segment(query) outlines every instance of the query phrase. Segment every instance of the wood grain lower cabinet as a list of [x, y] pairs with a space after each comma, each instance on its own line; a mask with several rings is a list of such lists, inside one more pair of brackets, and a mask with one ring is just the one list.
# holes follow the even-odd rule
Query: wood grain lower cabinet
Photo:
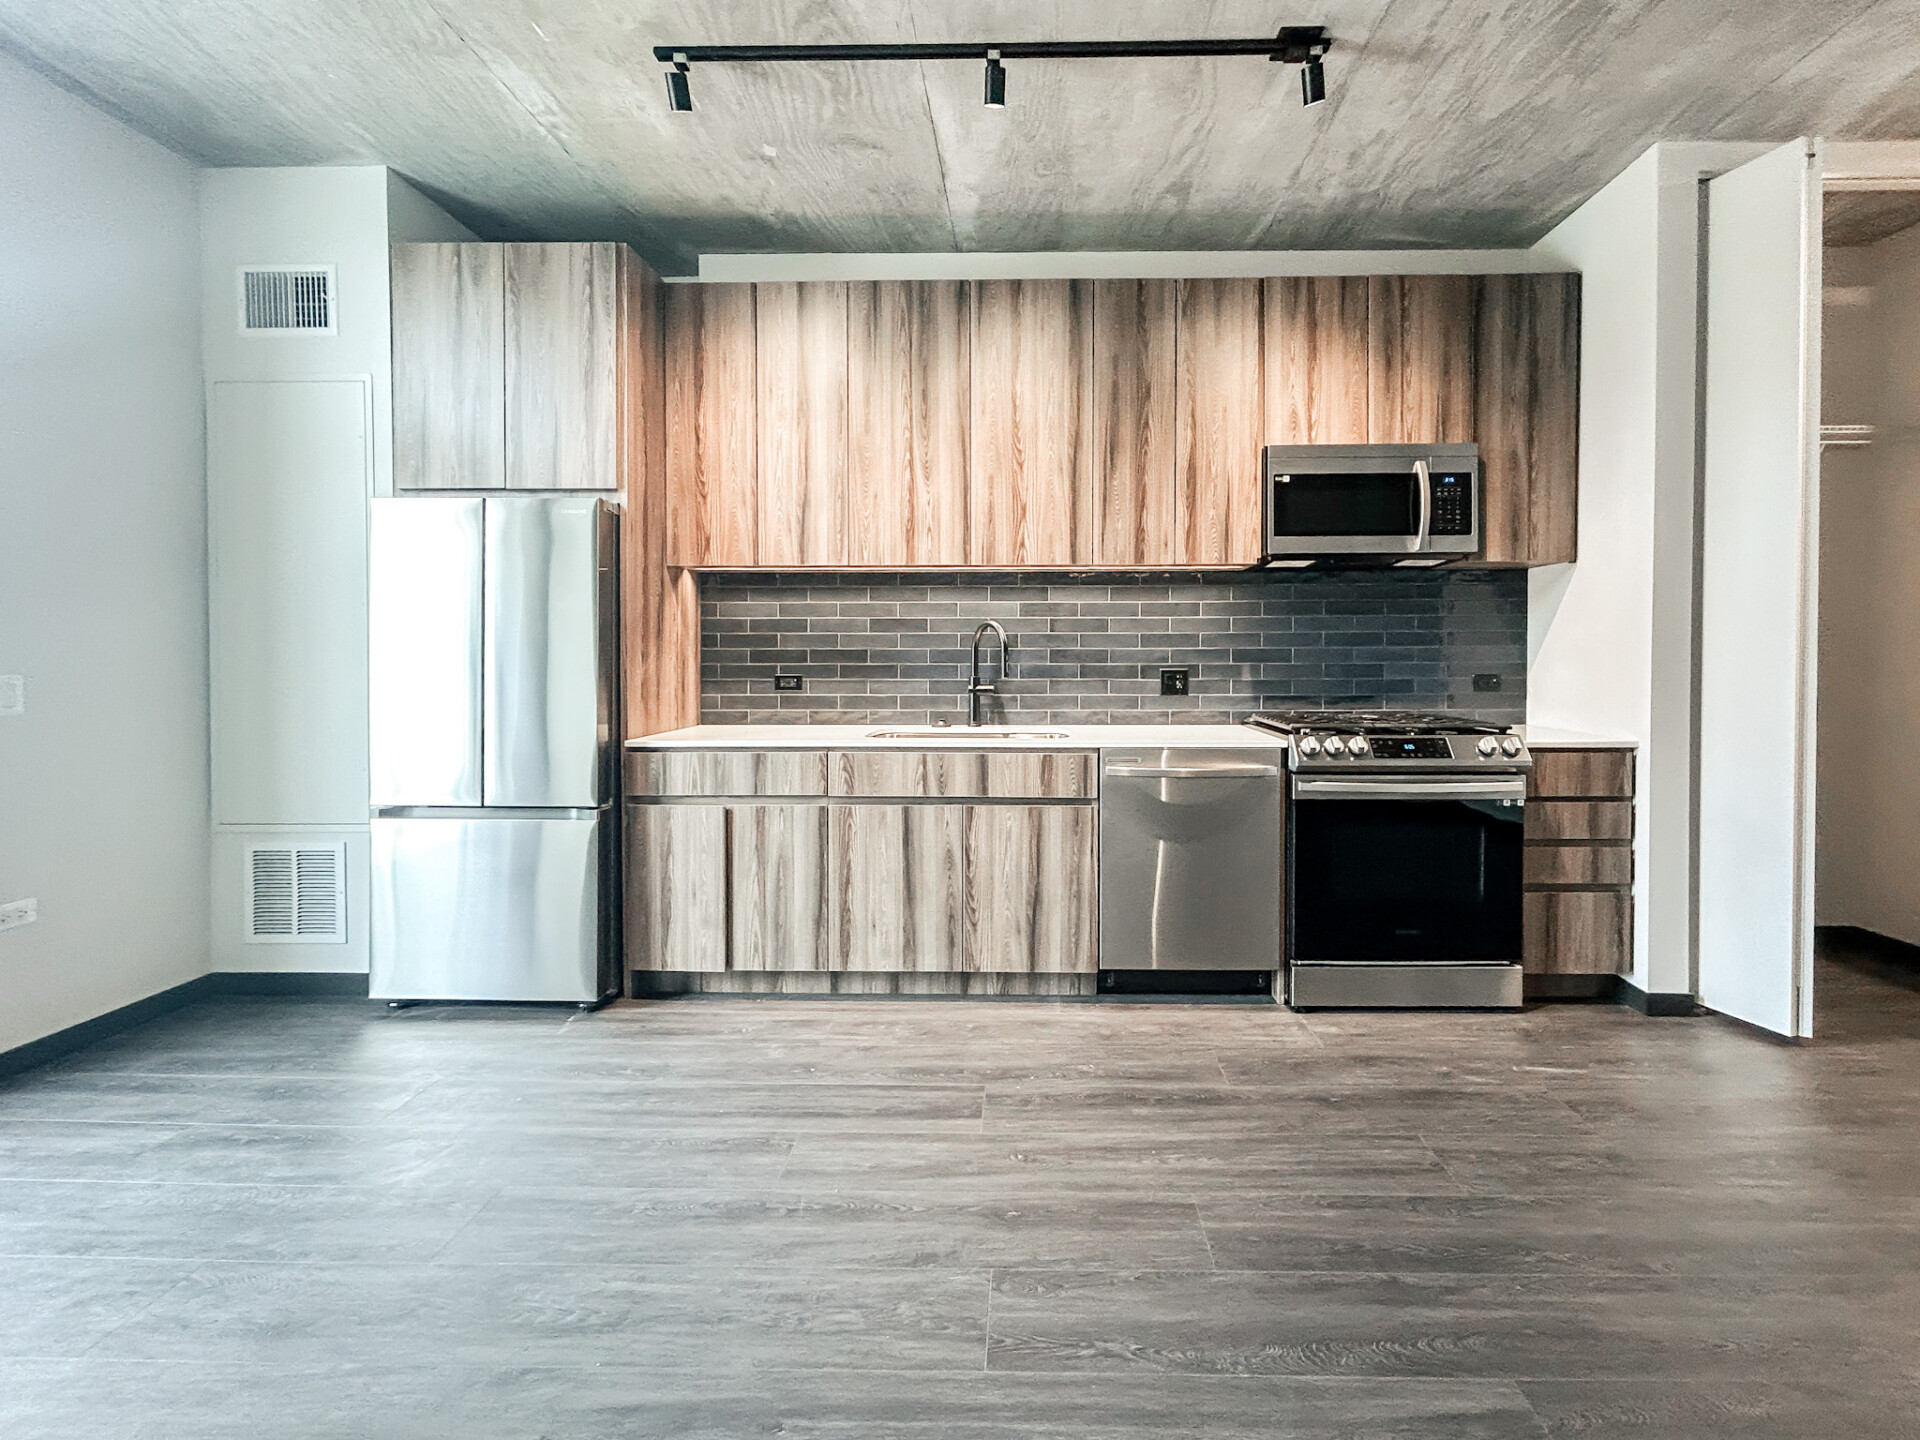
[[729, 811], [728, 889], [730, 912], [730, 968], [737, 971], [809, 971], [829, 968], [828, 917], [828, 810], [822, 805], [770, 804], [732, 806]]
[[966, 969], [983, 972], [1090, 972], [1097, 968], [1095, 938], [1095, 810], [1089, 806], [980, 805], [966, 809]]
[[839, 970], [936, 972], [965, 970], [964, 910], [967, 890], [965, 849], [966, 805], [902, 805], [866, 804], [828, 806], [832, 966]]
[[1627, 749], [1536, 750], [1529, 778], [1523, 863], [1523, 963], [1530, 976], [1611, 976], [1631, 970], [1633, 942], [1633, 831], [1634, 751]]
[[727, 900], [727, 814], [725, 805], [631, 805], [626, 806], [626, 919], [629, 968], [671, 971], [717, 972], [727, 970], [729, 915]]

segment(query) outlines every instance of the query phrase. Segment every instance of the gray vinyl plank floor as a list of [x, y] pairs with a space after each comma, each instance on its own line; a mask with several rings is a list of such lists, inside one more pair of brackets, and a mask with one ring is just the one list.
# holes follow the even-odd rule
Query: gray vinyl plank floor
[[1608, 1005], [1542, 1006], [1517, 1015], [1294, 1015], [1273, 1007], [982, 1002], [693, 1000], [623, 1005], [590, 1017], [539, 1009], [230, 999], [175, 1014], [0, 1086], [0, 1434], [11, 1440], [335, 1437], [784, 1437], [811, 1440], [1211, 1437], [1893, 1437], [1920, 1426], [1920, 978], [1888, 955], [1827, 941], [1816, 1040], [1791, 1047], [1714, 1017], [1648, 1020]]

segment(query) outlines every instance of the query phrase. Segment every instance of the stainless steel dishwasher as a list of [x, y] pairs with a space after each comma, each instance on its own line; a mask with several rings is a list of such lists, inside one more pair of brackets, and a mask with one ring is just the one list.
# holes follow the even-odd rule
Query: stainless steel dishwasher
[[1277, 971], [1281, 959], [1283, 752], [1257, 749], [1181, 749], [1114, 749], [1103, 752], [1100, 794], [1099, 965], [1105, 970]]

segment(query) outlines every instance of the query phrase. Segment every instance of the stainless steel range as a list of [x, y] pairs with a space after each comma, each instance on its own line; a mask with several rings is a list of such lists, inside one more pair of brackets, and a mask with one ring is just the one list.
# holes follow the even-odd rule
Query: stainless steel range
[[1286, 885], [1287, 1000], [1294, 1008], [1417, 1007], [1511, 1008], [1521, 1004], [1521, 880], [1526, 774], [1532, 759], [1512, 728], [1445, 713], [1324, 710], [1257, 713], [1247, 723], [1287, 737], [1289, 773]]

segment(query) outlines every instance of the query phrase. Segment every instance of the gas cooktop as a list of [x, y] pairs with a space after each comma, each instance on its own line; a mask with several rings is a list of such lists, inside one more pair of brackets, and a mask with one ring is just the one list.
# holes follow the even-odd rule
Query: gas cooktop
[[1289, 768], [1297, 772], [1364, 771], [1402, 773], [1512, 773], [1530, 767], [1530, 756], [1510, 726], [1446, 713], [1323, 709], [1261, 712], [1249, 716], [1245, 723], [1289, 738]]

